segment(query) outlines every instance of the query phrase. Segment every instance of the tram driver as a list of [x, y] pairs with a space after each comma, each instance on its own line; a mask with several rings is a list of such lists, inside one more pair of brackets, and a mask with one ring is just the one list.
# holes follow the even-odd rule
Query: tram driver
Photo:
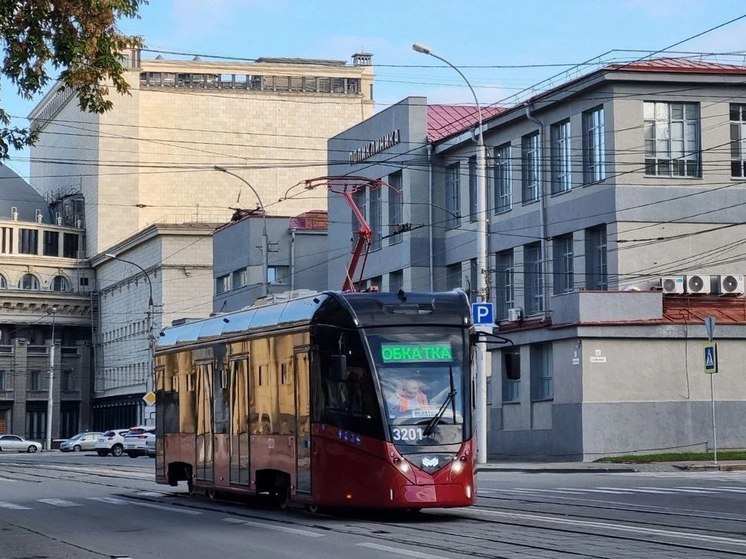
[[428, 398], [421, 388], [420, 382], [415, 379], [407, 379], [402, 384], [396, 395], [396, 410], [400, 413], [404, 413], [410, 411], [423, 409], [428, 406]]

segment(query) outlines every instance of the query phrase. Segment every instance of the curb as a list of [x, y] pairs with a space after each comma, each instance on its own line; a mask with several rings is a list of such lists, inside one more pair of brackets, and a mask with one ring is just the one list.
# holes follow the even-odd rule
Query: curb
[[535, 473], [600, 473], [604, 474], [613, 473], [632, 473], [640, 471], [632, 467], [610, 468], [593, 468], [571, 467], [548, 467], [492, 466], [478, 466], [474, 469], [476, 473], [483, 472], [512, 472]]

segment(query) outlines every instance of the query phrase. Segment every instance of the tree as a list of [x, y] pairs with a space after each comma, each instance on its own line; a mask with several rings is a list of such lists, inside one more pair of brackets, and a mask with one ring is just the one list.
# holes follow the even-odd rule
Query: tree
[[[129, 85], [124, 78], [122, 51], [143, 46], [141, 37], [124, 35], [117, 30], [116, 23], [121, 18], [137, 18], [140, 5], [148, 4], [148, 0], [1, 0], [0, 5], [0, 43], [5, 49], [1, 72], [13, 84], [17, 86], [19, 95], [28, 99], [39, 93], [54, 79], [75, 90], [81, 110], [96, 113], [106, 112], [114, 106], [108, 92], [111, 85], [120, 95], [129, 93]], [[8, 113], [0, 105], [0, 160], [7, 159], [10, 146], [21, 149], [34, 143], [37, 137], [36, 131], [26, 128], [11, 127]], [[49, 76], [52, 71], [59, 71], [59, 76]]]

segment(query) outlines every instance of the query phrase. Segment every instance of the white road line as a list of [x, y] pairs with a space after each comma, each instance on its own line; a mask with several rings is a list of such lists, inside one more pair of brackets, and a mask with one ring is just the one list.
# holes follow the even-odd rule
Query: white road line
[[616, 494], [625, 494], [625, 490], [619, 490], [603, 489], [595, 488], [593, 489], [586, 489], [583, 491], [594, 493]]
[[0, 508], [10, 509], [15, 510], [32, 510], [28, 507], [18, 505], [11, 503], [4, 502], [0, 502]]
[[190, 515], [200, 515], [203, 513], [199, 511], [190, 510], [177, 507], [173, 507], [158, 505], [151, 503], [146, 503], [134, 501], [129, 501], [129, 503], [135, 506], [141, 506], [139, 507], [149, 508]]
[[77, 507], [82, 505], [74, 502], [61, 499], [39, 499], [36, 501], [43, 503], [59, 507]]
[[225, 518], [224, 521], [228, 523], [239, 525], [245, 525], [267, 529], [271, 529], [302, 536], [318, 538], [316, 537], [324, 537], [325, 534], [302, 529], [294, 528], [268, 523], [264, 523], [232, 518]]
[[737, 493], [746, 493], [746, 488], [739, 487], [725, 486], [720, 486], [721, 489], [725, 491]]
[[657, 529], [604, 522], [586, 521], [547, 516], [486, 510], [481, 510], [481, 514], [511, 518], [577, 526], [599, 528], [618, 531], [654, 535], [682, 539], [689, 539], [700, 542], [705, 541], [746, 547], [746, 539], [711, 536], [701, 533], [674, 531], [667, 529]]
[[107, 497], [86, 497], [86, 499], [99, 502], [116, 505], [127, 505], [131, 502], [126, 500], [113, 497]]
[[0, 482], [4, 482], [13, 483], [17, 482], [19, 480], [4, 478], [0, 477]]
[[681, 493], [709, 494], [717, 492], [717, 490], [706, 490], [698, 488], [697, 489], [679, 488], [680, 487], [672, 488], [667, 488], [651, 487], [645, 486], [640, 489], [644, 489], [661, 490], [666, 492]]
[[357, 546], [368, 548], [381, 551], [392, 554], [419, 558], [422, 559], [440, 559], [443, 557], [415, 551], [411, 551], [403, 549], [372, 543], [356, 543]]
[[148, 491], [144, 491], [140, 492], [134, 493], [134, 495], [141, 496], [160, 497], [164, 497], [164, 493], [160, 492]]
[[623, 490], [624, 492], [635, 493], [665, 494], [669, 491], [664, 491], [652, 489], [627, 488], [619, 489], [621, 488], [605, 487], [599, 487], [599, 489], [616, 490]]

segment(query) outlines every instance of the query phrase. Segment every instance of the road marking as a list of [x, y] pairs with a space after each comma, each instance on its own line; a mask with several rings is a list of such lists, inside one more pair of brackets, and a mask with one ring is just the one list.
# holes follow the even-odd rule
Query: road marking
[[618, 488], [608, 487], [600, 487], [597, 489], [618, 490], [622, 490], [626, 492], [633, 493], [638, 493], [661, 494], [665, 494], [669, 491], [665, 491], [654, 489], [627, 488], [621, 488], [623, 489]]
[[0, 508], [10, 509], [15, 510], [32, 510], [28, 507], [23, 506], [5, 502], [0, 502]]
[[614, 524], [607, 522], [585, 521], [538, 515], [495, 511], [489, 510], [480, 510], [480, 514], [510, 518], [576, 526], [608, 529], [623, 532], [628, 532], [682, 539], [689, 539], [700, 542], [705, 541], [746, 547], [746, 540], [742, 539], [714, 536], [698, 533], [674, 531], [667, 529], [657, 529], [638, 526], [631, 526], [620, 524]]
[[19, 480], [4, 478], [0, 477], [0, 482], [5, 482], [14, 483], [18, 481]]
[[148, 491], [144, 491], [140, 492], [134, 493], [134, 495], [141, 496], [160, 497], [164, 497], [164, 494], [160, 492]]
[[415, 551], [411, 551], [399, 548], [372, 543], [365, 543], [357, 543], [356, 545], [358, 546], [372, 549], [382, 551], [393, 554], [419, 558], [422, 559], [439, 559], [443, 557]]
[[695, 489], [687, 488], [670, 488], [648, 487], [646, 486], [641, 489], [649, 489], [660, 490], [668, 492], [685, 493], [710, 494], [716, 492], [718, 490], [706, 490], [699, 488]]
[[115, 505], [127, 505], [131, 502], [113, 497], [86, 497], [86, 499]]
[[203, 512], [174, 507], [164, 506], [151, 503], [146, 503], [134, 501], [129, 501], [130, 504], [137, 506], [173, 512], [190, 515], [201, 515]]
[[599, 489], [585, 489], [582, 491], [594, 493], [617, 494], [625, 494], [624, 490]]
[[43, 503], [59, 507], [77, 507], [83, 505], [69, 501], [61, 499], [39, 499], [36, 501]]
[[267, 523], [263, 523], [233, 518], [224, 518], [224, 522], [240, 525], [244, 525], [268, 529], [272, 529], [303, 536], [310, 537], [324, 537], [325, 534], [302, 529], [294, 528]]

